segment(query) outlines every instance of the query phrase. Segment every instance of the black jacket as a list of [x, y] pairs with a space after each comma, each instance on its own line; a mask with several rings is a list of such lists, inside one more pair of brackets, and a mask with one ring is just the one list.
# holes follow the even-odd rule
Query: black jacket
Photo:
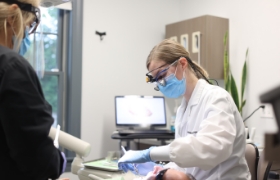
[[40, 83], [35, 72], [31, 66], [23, 57], [11, 50], [0, 45], [0, 180], [45, 180], [49, 178], [55, 179], [59, 177], [62, 169], [63, 159], [59, 150], [54, 147], [53, 142], [48, 136], [52, 123], [53, 125], [52, 111], [51, 107], [45, 99], [42, 90]]

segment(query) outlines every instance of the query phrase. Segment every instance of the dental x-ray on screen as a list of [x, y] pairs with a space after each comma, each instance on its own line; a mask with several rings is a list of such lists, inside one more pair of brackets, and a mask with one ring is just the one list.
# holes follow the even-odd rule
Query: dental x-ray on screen
[[116, 125], [119, 126], [166, 126], [165, 100], [164, 97], [158, 96], [116, 96], [115, 99], [115, 111]]

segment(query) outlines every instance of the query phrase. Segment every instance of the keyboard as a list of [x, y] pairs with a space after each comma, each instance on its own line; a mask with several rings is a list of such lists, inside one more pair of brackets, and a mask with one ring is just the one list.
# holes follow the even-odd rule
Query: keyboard
[[169, 130], [163, 129], [147, 130], [136, 130], [124, 129], [120, 129], [122, 130], [118, 130], [118, 133], [121, 135], [137, 134], [173, 134], [175, 133]]

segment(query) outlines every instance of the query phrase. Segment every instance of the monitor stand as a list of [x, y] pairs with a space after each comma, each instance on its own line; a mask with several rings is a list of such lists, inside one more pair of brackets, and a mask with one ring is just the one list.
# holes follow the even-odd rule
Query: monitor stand
[[130, 126], [129, 125], [128, 130], [135, 130], [139, 128], [140, 129], [146, 129], [151, 130], [155, 130], [155, 127], [153, 126], [140, 127], [136, 127]]

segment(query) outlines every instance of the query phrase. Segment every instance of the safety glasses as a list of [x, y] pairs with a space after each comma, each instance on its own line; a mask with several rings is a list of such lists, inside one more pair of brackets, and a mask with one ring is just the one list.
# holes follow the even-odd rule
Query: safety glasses
[[0, 2], [4, 2], [8, 4], [17, 4], [21, 10], [33, 13], [35, 17], [34, 16], [34, 20], [31, 23], [29, 31], [29, 34], [31, 34], [35, 32], [40, 22], [41, 14], [40, 9], [31, 5], [32, 4], [24, 3], [20, 2], [16, 0], [0, 0]]
[[39, 8], [32, 6], [32, 11], [28, 11], [31, 12], [35, 15], [35, 17], [33, 21], [30, 26], [29, 34], [35, 33], [36, 30], [41, 20], [41, 13]]
[[155, 179], [158, 180], [163, 180], [163, 177], [165, 173], [166, 173], [169, 168], [161, 170], [158, 174], [157, 174]]
[[154, 83], [156, 82], [161, 84], [161, 83], [164, 79], [167, 73], [168, 69], [176, 63], [177, 63], [179, 59], [175, 61], [167, 67], [160, 71], [156, 74], [155, 79], [152, 75], [151, 72], [152, 72], [164, 66], [166, 65], [164, 65], [159, 67], [151, 71], [146, 74], [146, 82], [149, 83]]

